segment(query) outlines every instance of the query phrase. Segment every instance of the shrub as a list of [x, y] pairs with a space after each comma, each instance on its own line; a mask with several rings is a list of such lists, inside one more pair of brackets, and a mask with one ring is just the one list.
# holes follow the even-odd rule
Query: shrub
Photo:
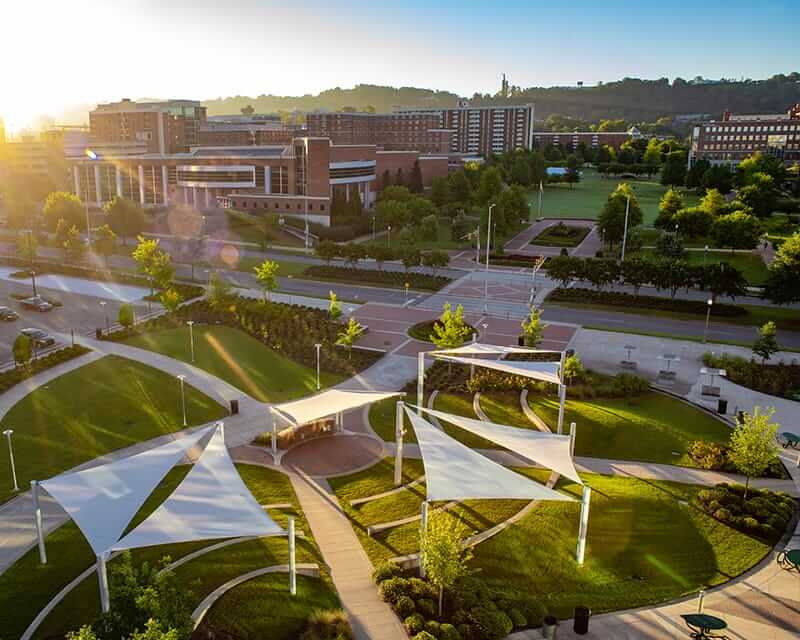
[[786, 494], [750, 488], [745, 501], [744, 486], [723, 484], [716, 485], [713, 489], [699, 491], [695, 500], [702, 510], [725, 524], [749, 534], [761, 537], [773, 545], [780, 538], [792, 519], [794, 508], [794, 501]]
[[383, 600], [392, 603], [396, 602], [401, 596], [410, 596], [412, 591], [409, 580], [405, 578], [398, 577], [388, 579], [382, 582], [379, 586], [379, 594]]
[[427, 598], [422, 598], [416, 601], [416, 608], [421, 614], [427, 618], [431, 618], [436, 616], [437, 610], [436, 604], [433, 599]]
[[461, 640], [461, 636], [454, 625], [448, 623], [444, 623], [440, 625], [440, 632], [439, 636], [440, 640]]
[[689, 456], [699, 468], [710, 470], [724, 470], [728, 464], [726, 448], [722, 445], [716, 443], [699, 440], [692, 442], [687, 452]]
[[373, 573], [373, 580], [378, 584], [393, 577], [401, 577], [403, 574], [403, 569], [396, 563], [387, 561], [377, 566]]
[[545, 607], [539, 601], [528, 598], [524, 598], [517, 602], [516, 607], [525, 617], [527, 622], [527, 625], [531, 627], [537, 627], [541, 625], [544, 618], [547, 614]]
[[440, 638], [439, 637], [441, 633], [440, 622], [433, 620], [428, 620], [425, 625], [425, 631], [436, 638]]
[[623, 396], [632, 396], [641, 395], [649, 391], [649, 383], [646, 379], [636, 375], [627, 373], [619, 373], [614, 377], [613, 387], [615, 392]]
[[490, 591], [483, 581], [473, 576], [468, 576], [458, 581], [453, 591], [453, 604], [455, 609], [464, 609], [468, 610], [479, 606], [490, 599]]
[[409, 585], [411, 589], [410, 595], [416, 600], [423, 599], [433, 599], [437, 597], [438, 593], [435, 587], [430, 583], [422, 579], [415, 577], [409, 578]]
[[527, 626], [527, 620], [525, 616], [521, 613], [519, 609], [515, 608], [510, 608], [507, 613], [513, 624], [516, 629], [523, 628]]
[[425, 624], [425, 620], [418, 612], [409, 616], [404, 619], [404, 624], [409, 634], [416, 634], [422, 632], [424, 629]]
[[800, 392], [800, 365], [780, 363], [776, 364], [762, 364], [741, 357], [724, 354], [718, 356], [707, 352], [703, 357], [703, 363], [708, 367], [726, 369], [728, 379], [737, 384], [772, 395], [797, 399]]
[[468, 623], [462, 623], [457, 626], [457, 630], [460, 636], [464, 640], [477, 640], [478, 635], [474, 626]]
[[304, 631], [299, 637], [299, 640], [353, 640], [354, 636], [352, 629], [345, 613], [340, 610], [315, 610], [310, 615]]
[[429, 291], [437, 291], [451, 282], [451, 279], [443, 276], [435, 276], [426, 273], [412, 272], [405, 273], [398, 271], [380, 271], [376, 269], [366, 269], [337, 266], [313, 265], [305, 268], [304, 275], [311, 278], [341, 282], [366, 283], [402, 289], [407, 281], [413, 289]]
[[498, 610], [492, 609], [487, 606], [480, 606], [474, 608], [470, 611], [470, 615], [475, 625], [482, 634], [482, 637], [486, 640], [500, 640], [512, 632], [514, 626], [508, 615], [504, 612]]
[[[437, 636], [433, 634], [428, 631], [421, 631], [414, 636], [414, 640], [436, 640]], [[431, 624], [430, 622], [426, 624]]]
[[408, 596], [399, 596], [395, 601], [393, 606], [399, 617], [404, 618], [408, 617], [416, 612], [416, 607], [414, 601]]

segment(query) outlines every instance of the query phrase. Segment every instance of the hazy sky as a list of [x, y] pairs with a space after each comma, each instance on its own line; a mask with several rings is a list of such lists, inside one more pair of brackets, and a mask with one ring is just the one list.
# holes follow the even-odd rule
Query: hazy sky
[[64, 105], [139, 97], [180, 97], [201, 99], [238, 94], [300, 94], [363, 83], [418, 86], [450, 90], [463, 95], [497, 91], [501, 71], [521, 87], [615, 80], [624, 77], [762, 77], [800, 69], [800, 9], [797, 0], [697, 0], [650, 1], [646, 0], [500, 1], [440, 0], [392, 2], [352, 0], [274, 2], [270, 0], [5, 0], [0, 15], [4, 26], [0, 49], [3, 71], [0, 110], [10, 128], [18, 128], [41, 112], [57, 113]]

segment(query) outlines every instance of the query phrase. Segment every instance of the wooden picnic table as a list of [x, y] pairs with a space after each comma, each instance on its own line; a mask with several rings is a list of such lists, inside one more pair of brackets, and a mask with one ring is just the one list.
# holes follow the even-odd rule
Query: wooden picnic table
[[726, 636], [715, 634], [712, 632], [721, 631], [727, 628], [727, 623], [718, 617], [703, 613], [687, 614], [681, 616], [684, 620], [692, 632], [691, 636], [698, 640], [704, 640], [716, 638], [726, 638]]

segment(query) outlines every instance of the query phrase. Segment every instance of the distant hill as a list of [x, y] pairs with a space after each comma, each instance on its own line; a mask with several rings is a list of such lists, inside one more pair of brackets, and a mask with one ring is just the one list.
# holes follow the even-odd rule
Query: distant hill
[[[690, 82], [677, 78], [670, 83], [666, 78], [657, 80], [626, 79], [591, 87], [535, 87], [524, 89], [513, 86], [509, 97], [475, 94], [471, 99], [473, 104], [484, 105], [535, 102], [537, 119], [543, 119], [552, 114], [564, 115], [591, 121], [607, 118], [622, 118], [629, 122], [652, 121], [659, 117], [692, 114], [709, 114], [718, 118], [726, 109], [741, 113], [785, 112], [792, 105], [800, 102], [800, 73], [795, 72], [788, 75], [780, 74], [766, 80], [728, 81], [706, 81], [699, 79]], [[296, 110], [303, 111], [325, 110], [336, 111], [349, 107], [361, 110], [370, 105], [377, 111], [391, 111], [394, 106], [413, 107], [452, 107], [460, 97], [453, 93], [422, 88], [358, 85], [351, 89], [332, 88], [316, 95], [292, 96], [261, 95], [256, 97], [238, 96], [204, 101], [210, 116], [237, 113], [249, 104], [259, 113]]]

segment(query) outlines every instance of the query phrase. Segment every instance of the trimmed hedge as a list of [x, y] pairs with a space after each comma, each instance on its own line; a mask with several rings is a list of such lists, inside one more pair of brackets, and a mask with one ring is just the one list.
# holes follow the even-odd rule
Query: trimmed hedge
[[533, 245], [559, 247], [576, 247], [583, 241], [588, 234], [591, 228], [586, 226], [571, 226], [560, 222], [555, 225], [548, 227], [532, 240], [529, 243]]
[[18, 367], [0, 373], [0, 393], [3, 393], [15, 385], [39, 373], [62, 363], [90, 352], [91, 350], [80, 345], [76, 345], [63, 348], [52, 352], [40, 358], [33, 360], [25, 367]]
[[504, 253], [500, 254], [490, 254], [490, 264], [501, 266], [524, 267], [533, 268], [540, 262], [541, 258], [540, 256], [533, 256], [522, 254], [511, 254]]
[[[648, 309], [705, 315], [708, 309], [707, 302], [698, 300], [674, 299], [656, 296], [638, 295], [622, 292], [598, 291], [579, 287], [569, 288], [560, 287], [551, 291], [546, 298], [547, 302], [556, 303], [560, 302], [586, 304], [594, 304], [629, 308]], [[715, 303], [711, 309], [711, 315], [717, 317], [740, 317], [746, 315], [747, 311], [744, 307], [723, 303]]]
[[745, 499], [745, 487], [741, 485], [733, 485], [722, 483], [698, 493], [696, 499], [698, 506], [709, 515], [735, 529], [762, 539], [773, 545], [779, 541], [792, 519], [795, 506], [791, 497], [786, 494], [762, 489], [749, 488]]
[[405, 273], [397, 271], [380, 271], [372, 269], [361, 269], [337, 266], [313, 265], [305, 269], [304, 276], [313, 279], [328, 280], [358, 284], [377, 285], [386, 287], [403, 289], [407, 281], [413, 289], [429, 291], [437, 291], [451, 282], [450, 278], [414, 272]]

